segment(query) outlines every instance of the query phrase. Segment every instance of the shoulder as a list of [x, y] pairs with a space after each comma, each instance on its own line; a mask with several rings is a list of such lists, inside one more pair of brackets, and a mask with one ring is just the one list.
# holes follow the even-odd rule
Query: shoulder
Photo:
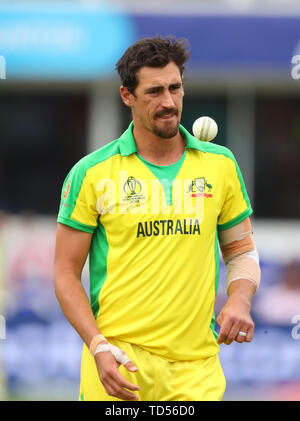
[[233, 173], [232, 172], [240, 174], [240, 170], [236, 159], [232, 151], [227, 147], [216, 144], [206, 142], [202, 142], [203, 149], [206, 155], [207, 155], [213, 159], [213, 162], [216, 162], [227, 172]]
[[235, 158], [231, 150], [224, 146], [208, 142], [202, 142], [201, 141], [204, 152], [223, 156], [232, 160], [235, 161]]

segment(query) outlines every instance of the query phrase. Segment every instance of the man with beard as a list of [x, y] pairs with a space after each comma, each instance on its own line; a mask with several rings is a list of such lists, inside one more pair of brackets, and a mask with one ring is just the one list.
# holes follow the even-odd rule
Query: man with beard
[[[183, 80], [184, 66], [189, 56], [184, 40], [156, 37], [143, 39], [130, 46], [116, 65], [121, 81], [120, 95], [125, 105], [131, 108], [132, 122], [122, 136], [79, 161], [69, 173], [64, 184], [58, 220], [55, 267], [55, 289], [58, 300], [65, 315], [84, 341], [81, 370], [80, 399], [85, 400], [119, 400], [180, 401], [221, 400], [225, 389], [225, 380], [218, 356], [220, 343], [250, 342], [253, 337], [254, 326], [250, 313], [251, 302], [260, 280], [258, 257], [254, 244], [249, 216], [252, 211], [240, 171], [233, 155], [227, 148], [202, 142], [192, 136], [180, 123], [184, 95]], [[220, 328], [219, 336], [215, 330], [214, 302], [217, 290], [219, 260], [218, 243], [221, 248], [227, 269], [227, 284], [228, 300], [217, 318]], [[90, 303], [81, 284], [81, 273], [88, 254], [90, 267]]]

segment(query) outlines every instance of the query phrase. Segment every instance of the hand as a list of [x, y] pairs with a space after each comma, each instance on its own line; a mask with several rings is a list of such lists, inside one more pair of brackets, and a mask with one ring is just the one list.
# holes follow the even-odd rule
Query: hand
[[[233, 341], [239, 342], [237, 343], [249, 342], [253, 339], [254, 331], [254, 324], [250, 314], [250, 307], [248, 303], [244, 301], [241, 297], [233, 296], [229, 297], [227, 302], [220, 312], [217, 318], [217, 322], [220, 326], [220, 331], [217, 342], [219, 344], [224, 343], [229, 346]], [[246, 336], [239, 335], [240, 331], [246, 333]]]
[[[130, 389], [135, 391], [140, 390], [140, 387], [129, 382], [120, 374], [119, 369], [120, 363], [116, 359], [114, 355], [109, 351], [106, 352], [99, 352], [95, 355], [95, 359], [100, 379], [108, 395], [116, 397], [123, 400], [132, 401], [137, 401], [139, 396], [129, 391]], [[136, 366], [131, 362], [133, 361], [129, 361], [123, 366], [129, 371], [134, 372], [138, 370]], [[106, 344], [109, 342], [105, 341], [100, 344]], [[126, 355], [124, 351], [120, 351], [122, 352]]]

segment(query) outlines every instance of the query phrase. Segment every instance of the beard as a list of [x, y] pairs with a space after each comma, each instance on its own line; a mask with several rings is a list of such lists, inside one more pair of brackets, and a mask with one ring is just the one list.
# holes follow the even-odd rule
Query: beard
[[[153, 127], [153, 133], [160, 138], [169, 139], [177, 135], [177, 134], [179, 130], [179, 123], [180, 125], [179, 119], [175, 124], [173, 123], [168, 128], [168, 124], [166, 127], [161, 128], [154, 124]], [[167, 113], [166, 111], [160, 113], [155, 116], [155, 118], [162, 116]], [[173, 113], [177, 116], [178, 116], [178, 111], [173, 109]]]
[[161, 128], [154, 125], [153, 129], [153, 133], [160, 138], [169, 139], [177, 135], [179, 128], [179, 121], [176, 125], [176, 126], [165, 128]]

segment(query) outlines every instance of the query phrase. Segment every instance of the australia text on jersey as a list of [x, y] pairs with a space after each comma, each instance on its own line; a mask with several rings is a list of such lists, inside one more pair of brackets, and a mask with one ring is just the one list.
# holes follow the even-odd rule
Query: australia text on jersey
[[174, 220], [170, 219], [166, 220], [154, 220], [139, 222], [137, 228], [137, 238], [142, 237], [148, 237], [162, 235], [178, 235], [176, 234], [185, 235], [200, 235], [200, 224], [198, 218], [192, 219], [188, 219], [186, 218], [182, 220], [180, 219]]

